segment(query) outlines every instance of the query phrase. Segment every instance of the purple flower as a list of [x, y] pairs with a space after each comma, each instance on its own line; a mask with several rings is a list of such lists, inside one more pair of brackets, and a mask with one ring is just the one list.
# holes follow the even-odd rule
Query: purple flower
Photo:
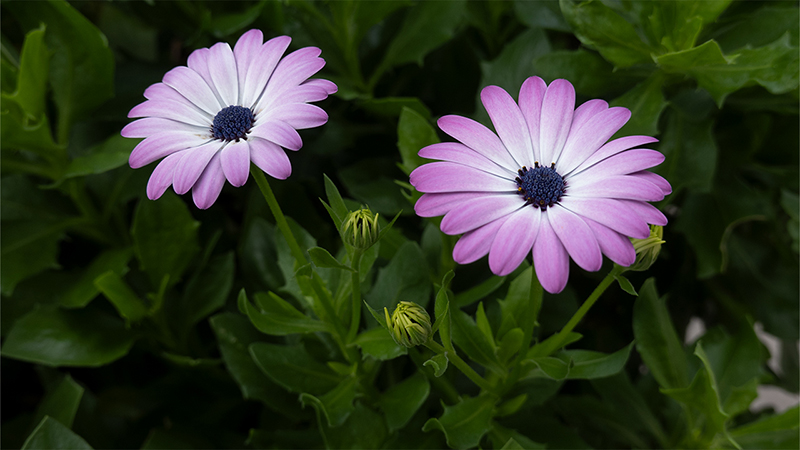
[[127, 116], [140, 119], [127, 125], [121, 132], [123, 137], [144, 138], [131, 153], [129, 163], [132, 168], [139, 168], [162, 158], [149, 179], [146, 193], [150, 199], [158, 199], [171, 184], [179, 195], [191, 190], [197, 208], [206, 209], [217, 199], [226, 179], [234, 186], [241, 186], [247, 181], [251, 162], [274, 178], [285, 179], [291, 175], [291, 165], [284, 149], [299, 150], [303, 144], [297, 129], [317, 127], [326, 123], [328, 116], [322, 109], [308, 103], [322, 100], [337, 90], [336, 84], [326, 80], [308, 79], [326, 65], [317, 47], [305, 47], [282, 58], [291, 40], [288, 36], [279, 36], [264, 43], [261, 30], [250, 30], [242, 35], [232, 50], [227, 43], [218, 43], [211, 47], [198, 49], [189, 56], [187, 65], [174, 68], [165, 74], [161, 83], [152, 84], [143, 94], [148, 100], [133, 108]]
[[444, 116], [437, 122], [441, 129], [461, 143], [439, 143], [420, 149], [419, 156], [440, 161], [420, 166], [410, 174], [410, 184], [424, 194], [415, 205], [416, 213], [424, 218], [444, 215], [441, 225], [442, 232], [452, 235], [463, 234], [455, 246], [453, 254], [455, 261], [461, 264], [474, 262], [488, 253], [490, 269], [497, 275], [510, 274], [532, 250], [535, 271], [543, 287], [551, 293], [561, 292], [567, 283], [570, 257], [583, 269], [596, 272], [602, 266], [602, 254], [620, 265], [628, 266], [636, 260], [635, 251], [628, 237], [647, 238], [650, 234], [648, 224], [665, 225], [667, 218], [648, 202], [662, 200], [672, 189], [665, 179], [646, 170], [663, 162], [664, 156], [660, 152], [636, 147], [658, 141], [649, 136], [629, 136], [606, 142], [632, 115], [627, 108], [609, 106], [604, 100], [591, 100], [574, 109], [575, 95], [573, 86], [567, 80], [556, 80], [548, 86], [540, 77], [530, 77], [521, 87], [518, 104], [501, 87], [487, 86], [480, 96], [498, 134], [470, 119], [458, 116]]

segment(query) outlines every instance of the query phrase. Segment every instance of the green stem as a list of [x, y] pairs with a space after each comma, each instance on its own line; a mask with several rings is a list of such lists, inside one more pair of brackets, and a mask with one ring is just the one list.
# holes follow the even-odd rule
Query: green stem
[[556, 336], [556, 337], [547, 341], [544, 345], [537, 353], [543, 356], [547, 356], [561, 348], [566, 339], [569, 334], [582, 319], [592, 306], [612, 283], [617, 275], [618, 275], [626, 268], [615, 265], [608, 275], [606, 276], [569, 321]]
[[457, 355], [455, 351], [448, 351], [438, 343], [432, 340], [430, 340], [424, 345], [438, 354], [445, 353], [448, 360], [452, 363], [473, 382], [484, 390], [488, 392], [494, 393], [495, 389], [493, 385], [492, 385], [471, 368], [470, 366]]
[[253, 165], [251, 165], [250, 172], [258, 185], [276, 221], [276, 224], [280, 230], [289, 245], [290, 249], [298, 264], [302, 266], [308, 263], [303, 252], [293, 234], [272, 190], [271, 189], [267, 180], [262, 171]]
[[361, 298], [360, 267], [360, 263], [363, 251], [356, 248], [353, 253], [351, 269], [355, 270], [351, 273], [352, 295], [352, 303], [350, 327], [347, 336], [346, 342], [352, 342], [356, 337], [359, 326], [361, 315]]

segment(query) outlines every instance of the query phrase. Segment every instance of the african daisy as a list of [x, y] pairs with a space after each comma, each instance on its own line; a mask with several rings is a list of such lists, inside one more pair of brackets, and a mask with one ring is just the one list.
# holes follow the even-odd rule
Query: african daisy
[[574, 110], [575, 94], [573, 86], [567, 80], [555, 80], [548, 86], [541, 78], [531, 77], [521, 86], [518, 105], [506, 91], [496, 86], [487, 86], [480, 95], [497, 133], [470, 119], [452, 115], [439, 118], [438, 126], [461, 143], [439, 143], [420, 149], [419, 156], [440, 161], [421, 165], [410, 174], [410, 183], [424, 194], [415, 205], [416, 214], [425, 217], [444, 216], [441, 225], [442, 232], [452, 235], [464, 234], [454, 247], [454, 260], [461, 264], [471, 263], [488, 254], [490, 270], [497, 275], [508, 275], [532, 252], [534, 266], [542, 286], [551, 293], [561, 292], [567, 283], [570, 257], [583, 269], [596, 272], [602, 266], [602, 254], [620, 265], [629, 266], [637, 258], [629, 237], [644, 239], [650, 235], [648, 224], [665, 225], [668, 219], [648, 202], [659, 201], [672, 191], [666, 179], [646, 170], [661, 163], [665, 158], [660, 152], [636, 147], [657, 142], [655, 138], [644, 136], [629, 136], [605, 142], [630, 119], [631, 111], [622, 107], [609, 107], [604, 100], [590, 100]]
[[193, 199], [198, 208], [206, 209], [215, 202], [226, 180], [234, 186], [242, 186], [247, 181], [251, 162], [274, 178], [285, 179], [291, 175], [291, 163], [283, 149], [299, 150], [303, 144], [297, 130], [323, 125], [329, 117], [322, 109], [308, 103], [322, 100], [337, 90], [336, 84], [326, 80], [308, 79], [325, 65], [318, 48], [308, 47], [297, 50], [282, 58], [291, 40], [288, 36], [279, 36], [264, 43], [261, 30], [250, 30], [242, 35], [232, 50], [227, 43], [218, 43], [211, 47], [198, 49], [189, 56], [187, 66], [179, 66], [166, 73], [161, 82], [149, 86], [143, 94], [148, 100], [133, 108], [127, 116], [140, 119], [127, 125], [121, 132], [123, 137], [144, 138], [131, 153], [129, 163], [132, 168], [139, 168], [163, 158], [154, 170], [147, 185], [147, 194], [150, 199], [158, 199], [171, 184], [177, 194], [183, 194], [192, 189]]

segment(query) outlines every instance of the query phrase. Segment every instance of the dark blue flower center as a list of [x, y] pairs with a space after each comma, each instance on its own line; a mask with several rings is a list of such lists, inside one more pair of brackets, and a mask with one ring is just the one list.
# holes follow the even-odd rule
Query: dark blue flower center
[[518, 186], [518, 191], [526, 201], [526, 205], [530, 204], [537, 208], [544, 210], [558, 202], [566, 191], [566, 183], [561, 175], [556, 172], [554, 163], [549, 167], [539, 166], [539, 162], [535, 162], [535, 168], [529, 169], [524, 166], [518, 172], [519, 176], [515, 180]]
[[246, 138], [247, 134], [251, 129], [254, 119], [254, 115], [251, 109], [240, 106], [229, 106], [224, 108], [214, 117], [212, 127], [212, 134], [214, 138], [223, 140], [230, 141]]

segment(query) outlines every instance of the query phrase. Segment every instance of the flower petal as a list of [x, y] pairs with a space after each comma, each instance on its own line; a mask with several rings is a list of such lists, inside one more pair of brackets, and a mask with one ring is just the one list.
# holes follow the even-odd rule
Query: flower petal
[[540, 161], [541, 155], [539, 147], [540, 143], [540, 124], [542, 103], [547, 87], [546, 83], [539, 77], [530, 77], [522, 84], [519, 95], [519, 107], [526, 121], [531, 139], [534, 155], [534, 161]]
[[189, 191], [196, 182], [211, 159], [220, 149], [225, 144], [217, 140], [214, 140], [202, 146], [182, 152], [183, 156], [180, 160], [175, 168], [173, 182], [173, 187], [176, 193], [181, 195]]
[[646, 202], [631, 200], [616, 200], [619, 202], [623, 203], [638, 215], [641, 219], [650, 224], [662, 226], [666, 225], [668, 221], [664, 214], [654, 206]]
[[572, 121], [575, 99], [575, 92], [573, 87], [567, 80], [557, 79], [548, 86], [543, 98], [540, 123], [540, 143], [539, 147], [540, 163], [546, 167], [557, 160], [567, 139]]
[[533, 165], [534, 159], [531, 139], [525, 119], [518, 106], [507, 92], [498, 86], [487, 86], [480, 92], [481, 100], [491, 119], [497, 133], [507, 150], [515, 161], [518, 167]]
[[325, 124], [328, 119], [327, 113], [322, 109], [317, 106], [304, 103], [289, 103], [283, 104], [271, 109], [264, 114], [263, 119], [268, 121], [277, 120], [284, 122], [294, 129], [304, 129], [317, 127]]
[[[641, 145], [658, 142], [658, 140], [649, 136], [627, 136], [616, 139], [605, 144], [578, 166], [575, 170], [582, 170], [618, 153], [632, 148]], [[569, 173], [564, 171], [563, 176]]]
[[615, 231], [590, 219], [584, 218], [584, 220], [591, 229], [595, 236], [600, 246], [602, 253], [614, 262], [623, 266], [629, 266], [635, 262], [636, 256], [635, 251], [630, 239]]
[[237, 105], [239, 103], [238, 94], [238, 78], [235, 58], [232, 50], [228, 44], [224, 42], [220, 42], [211, 47], [208, 59], [208, 68], [211, 79], [225, 106]]
[[425, 193], [417, 201], [415, 205], [415, 212], [422, 217], [434, 217], [444, 215], [453, 209], [464, 203], [468, 202], [476, 198], [482, 197], [490, 194], [474, 192], [454, 192], [452, 193]]
[[416, 168], [410, 175], [410, 182], [419, 192], [460, 192], [464, 191], [487, 192], [505, 192], [516, 193], [517, 186], [515, 182], [508, 179], [504, 179], [480, 170], [459, 164], [448, 162], [432, 162]]
[[178, 163], [187, 151], [182, 151], [170, 155], [163, 159], [156, 167], [149, 178], [146, 190], [147, 195], [149, 199], [154, 200], [160, 198], [169, 186], [172, 185], [174, 177], [174, 171]]
[[269, 141], [257, 138], [247, 140], [250, 146], [250, 157], [252, 162], [263, 171], [274, 178], [283, 180], [290, 176], [292, 172], [292, 168], [288, 157], [284, 150], [279, 146]]
[[209, 70], [209, 64], [210, 50], [207, 48], [201, 48], [192, 52], [189, 56], [187, 62], [187, 66], [199, 74], [214, 93], [220, 105], [220, 109], [231, 105], [224, 104], [224, 102], [212, 80]]
[[622, 152], [603, 160], [592, 166], [584, 168], [579, 172], [572, 172], [567, 178], [568, 181], [577, 180], [581, 183], [588, 183], [608, 176], [619, 175], [624, 175], [644, 170], [661, 164], [665, 159], [663, 154], [655, 150], [641, 149], [635, 149]]
[[245, 139], [236, 142], [232, 142], [225, 146], [220, 153], [220, 164], [225, 177], [234, 187], [239, 187], [245, 184], [249, 176], [250, 158], [250, 151], [248, 143]]
[[325, 65], [325, 61], [317, 56], [321, 53], [321, 50], [315, 47], [306, 47], [291, 53], [284, 58], [279, 62], [262, 95], [255, 108], [255, 112], [258, 113], [268, 108], [275, 103], [275, 99], [285, 91], [293, 87], [298, 86], [320, 70]]
[[211, 135], [208, 128], [191, 125], [185, 123], [163, 118], [155, 117], [149, 117], [136, 120], [128, 124], [122, 129], [120, 134], [124, 137], [131, 138], [143, 138], [160, 132], [169, 131], [180, 131], [191, 132], [198, 135], [204, 136], [210, 139]]
[[608, 104], [606, 101], [598, 99], [593, 99], [582, 104], [574, 110], [572, 123], [570, 129], [570, 134], [577, 131], [593, 117], [598, 114], [608, 109]]
[[321, 87], [326, 91], [328, 95], [332, 95], [338, 91], [337, 85], [331, 81], [322, 79], [311, 79], [301, 84], [304, 86], [310, 86]]
[[420, 157], [458, 163], [500, 176], [507, 178], [516, 176], [516, 173], [504, 167], [498, 165], [479, 153], [460, 143], [448, 142], [429, 145], [423, 148], [418, 153]]
[[440, 227], [443, 232], [449, 235], [455, 235], [464, 233], [475, 229], [499, 218], [512, 213], [524, 207], [526, 205], [519, 195], [513, 194], [481, 196], [463, 204], [459, 208], [453, 209], [445, 215], [441, 223]]
[[220, 163], [220, 153], [218, 152], [211, 159], [198, 180], [195, 184], [192, 190], [192, 195], [195, 205], [200, 209], [206, 209], [213, 205], [220, 193], [224, 185], [226, 178]]
[[664, 196], [668, 195], [673, 192], [670, 183], [665, 179], [659, 175], [646, 170], [630, 174], [630, 176], [645, 180], [657, 186], [662, 192]]
[[193, 133], [189, 133], [181, 131], [165, 131], [154, 134], [140, 142], [132, 151], [129, 157], [129, 165], [134, 169], [142, 167], [177, 151], [201, 146], [211, 139], [200, 137]]
[[148, 100], [131, 109], [128, 115], [129, 118], [152, 117], [158, 117], [173, 120], [200, 127], [210, 128], [212, 123], [212, 117], [195, 107], [188, 104], [188, 101], [180, 102], [169, 100]]
[[560, 203], [565, 208], [582, 217], [587, 217], [624, 235], [641, 239], [649, 237], [650, 231], [646, 222], [637, 214], [625, 204], [617, 200], [606, 198], [594, 198], [564, 197]]
[[598, 271], [602, 265], [602, 254], [596, 238], [591, 230], [579, 216], [565, 208], [555, 207], [548, 209], [546, 213], [549, 217], [550, 223], [555, 233], [577, 265], [588, 271]]
[[569, 274], [569, 255], [561, 242], [553, 230], [549, 218], [549, 214], [545, 213], [541, 220], [539, 232], [533, 246], [533, 258], [536, 275], [543, 288], [550, 293], [556, 294], [562, 291], [566, 285]]
[[[626, 199], [648, 201], [659, 201], [663, 199], [665, 195], [659, 187], [644, 178], [633, 175], [618, 175], [608, 177], [585, 184], [578, 184], [577, 180], [566, 187], [569, 197], [595, 198], [609, 198]], [[645, 172], [637, 172], [638, 175]]]
[[505, 222], [509, 216], [506, 216], [467, 233], [462, 236], [454, 246], [453, 255], [454, 260], [460, 264], [467, 264], [475, 261], [483, 257], [489, 252], [497, 232]]
[[489, 266], [493, 273], [499, 276], [504, 276], [514, 271], [531, 251], [539, 230], [542, 212], [532, 207], [525, 207], [511, 214], [496, 234], [489, 253]]
[[628, 121], [631, 115], [630, 110], [622, 107], [613, 107], [591, 117], [582, 127], [570, 133], [560, 157], [557, 162], [557, 167], [564, 173], [568, 173], [578, 166], [594, 153], [615, 133]]
[[441, 130], [492, 161], [514, 172], [520, 168], [508, 152], [500, 139], [496, 135], [483, 125], [471, 119], [459, 116], [451, 115], [440, 117], [437, 123]]
[[255, 60], [257, 55], [263, 44], [263, 33], [257, 29], [252, 29], [243, 34], [238, 40], [234, 47], [233, 52], [236, 63], [238, 83], [238, 95], [239, 105], [248, 105], [244, 101], [244, 90], [245, 82], [250, 65]]
[[254, 108], [258, 100], [264, 91], [279, 61], [291, 42], [291, 38], [287, 36], [279, 36], [268, 41], [262, 45], [258, 52], [249, 66], [242, 91], [242, 105]]
[[274, 103], [277, 107], [288, 104], [297, 103], [304, 103], [320, 101], [325, 99], [329, 96], [327, 92], [323, 87], [303, 84], [289, 89], [288, 89], [276, 98]]
[[204, 111], [214, 117], [220, 111], [220, 105], [214, 93], [202, 77], [198, 73], [187, 67], [183, 66], [178, 66], [166, 73], [163, 78], [163, 83], [179, 92], [185, 98]]
[[268, 140], [290, 150], [299, 150], [302, 146], [302, 140], [298, 132], [288, 124], [279, 120], [270, 120], [257, 125], [250, 131], [249, 135]]

